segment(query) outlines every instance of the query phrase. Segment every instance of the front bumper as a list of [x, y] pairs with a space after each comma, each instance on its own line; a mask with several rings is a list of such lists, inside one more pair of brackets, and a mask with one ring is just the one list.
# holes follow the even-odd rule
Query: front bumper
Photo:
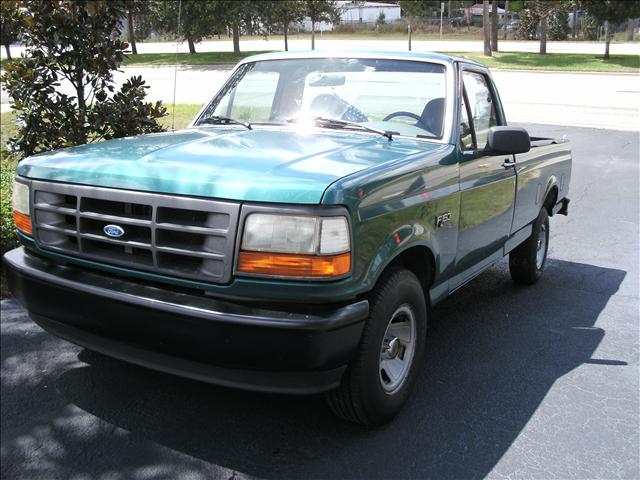
[[4, 254], [9, 287], [14, 296], [25, 306], [34, 321], [53, 334], [84, 347], [133, 363], [158, 370], [220, 385], [252, 390], [288, 393], [314, 393], [328, 390], [337, 386], [358, 345], [368, 310], [368, 302], [364, 300], [349, 304], [321, 306], [277, 305], [269, 306], [223, 301], [197, 293], [143, 283], [74, 266], [55, 263], [33, 254], [22, 247]]

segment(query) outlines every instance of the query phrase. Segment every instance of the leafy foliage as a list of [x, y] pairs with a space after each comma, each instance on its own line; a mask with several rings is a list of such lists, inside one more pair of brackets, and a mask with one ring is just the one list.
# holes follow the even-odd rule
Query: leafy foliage
[[549, 40], [556, 41], [566, 40], [570, 31], [568, 20], [568, 13], [563, 10], [556, 10], [551, 12], [548, 19], [548, 30]]
[[117, 69], [123, 60], [128, 44], [118, 39], [121, 18], [124, 14], [124, 3], [119, 1], [95, 2], [84, 0], [64, 0], [57, 2], [45, 0], [30, 0], [21, 14], [28, 55], [7, 66], [2, 81], [13, 101], [19, 126], [17, 136], [11, 139], [9, 147], [25, 156], [52, 149], [71, 146], [108, 138], [161, 131], [163, 127], [156, 121], [167, 113], [161, 102], [144, 103], [146, 85], [142, 79], [136, 76], [128, 81], [116, 92], [113, 82], [113, 71]]
[[[589, 15], [593, 17], [602, 23], [607, 22], [613, 25], [620, 23], [625, 20], [640, 16], [640, 2], [636, 1], [608, 0], [584, 0], [583, 3], [587, 10]], [[605, 60], [609, 59], [609, 49], [611, 29], [610, 27], [609, 34], [605, 40], [606, 43], [604, 57]]]
[[18, 246], [18, 237], [13, 223], [12, 212], [12, 186], [14, 177], [16, 164], [15, 162], [0, 158], [0, 254], [4, 254], [5, 252]]
[[537, 38], [537, 33], [538, 25], [540, 21], [540, 17], [534, 9], [524, 9], [520, 14], [518, 26], [516, 32], [516, 39], [529, 40]]
[[148, 16], [150, 25], [159, 32], [172, 34], [180, 39], [188, 42], [190, 53], [195, 53], [195, 43], [199, 42], [205, 37], [214, 33], [223, 27], [223, 23], [216, 8], [222, 6], [218, 2], [195, 0], [169, 1], [157, 0], [149, 2], [149, 11]]
[[21, 2], [17, 0], [2, 0], [0, 3], [0, 43], [6, 46], [7, 58], [11, 59], [11, 55], [9, 45], [17, 40], [21, 32], [21, 28], [19, 8], [20, 8]]

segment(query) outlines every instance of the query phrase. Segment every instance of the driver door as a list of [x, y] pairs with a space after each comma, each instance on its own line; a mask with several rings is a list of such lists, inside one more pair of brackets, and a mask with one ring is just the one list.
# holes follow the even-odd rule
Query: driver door
[[462, 284], [474, 276], [488, 264], [502, 257], [502, 248], [510, 232], [513, 216], [516, 177], [511, 156], [505, 155], [489, 156], [484, 153], [490, 127], [505, 124], [499, 101], [491, 80], [487, 73], [481, 70], [465, 68], [462, 72], [463, 101], [461, 107], [460, 123], [461, 133], [459, 180], [461, 192], [460, 216], [455, 275], [452, 288]]

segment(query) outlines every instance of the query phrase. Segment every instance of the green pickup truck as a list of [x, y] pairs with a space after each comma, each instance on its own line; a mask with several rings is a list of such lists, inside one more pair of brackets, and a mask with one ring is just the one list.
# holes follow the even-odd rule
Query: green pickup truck
[[298, 52], [257, 55], [239, 62], [224, 85], [186, 130], [106, 141], [32, 156], [19, 163], [14, 188], [14, 218], [23, 246], [5, 254], [10, 289], [36, 323], [53, 334], [84, 347], [143, 366], [215, 384], [257, 391], [308, 394], [324, 392], [330, 408], [340, 417], [364, 424], [382, 424], [399, 412], [423, 363], [429, 308], [508, 255], [511, 275], [515, 283], [534, 284], [544, 271], [550, 232], [549, 216], [567, 214], [571, 159], [568, 141], [530, 137], [526, 130], [508, 126], [496, 87], [487, 68], [466, 59], [426, 53], [358, 52], [342, 53]]

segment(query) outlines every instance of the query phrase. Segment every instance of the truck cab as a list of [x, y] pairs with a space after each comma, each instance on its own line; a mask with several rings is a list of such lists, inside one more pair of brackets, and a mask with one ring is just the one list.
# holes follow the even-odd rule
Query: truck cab
[[399, 412], [423, 363], [429, 308], [508, 255], [513, 281], [532, 285], [543, 275], [553, 214], [567, 214], [571, 158], [568, 141], [531, 137], [525, 129], [508, 126], [498, 92], [487, 68], [469, 60], [435, 54], [399, 52], [297, 52], [259, 55], [240, 61], [224, 84], [186, 130], [112, 140], [37, 155], [19, 162], [14, 189], [14, 218], [23, 246], [5, 254], [10, 289], [41, 327], [69, 341], [139, 365], [216, 384], [259, 391], [304, 394], [324, 392], [331, 409], [342, 418], [365, 424], [381, 424]]

